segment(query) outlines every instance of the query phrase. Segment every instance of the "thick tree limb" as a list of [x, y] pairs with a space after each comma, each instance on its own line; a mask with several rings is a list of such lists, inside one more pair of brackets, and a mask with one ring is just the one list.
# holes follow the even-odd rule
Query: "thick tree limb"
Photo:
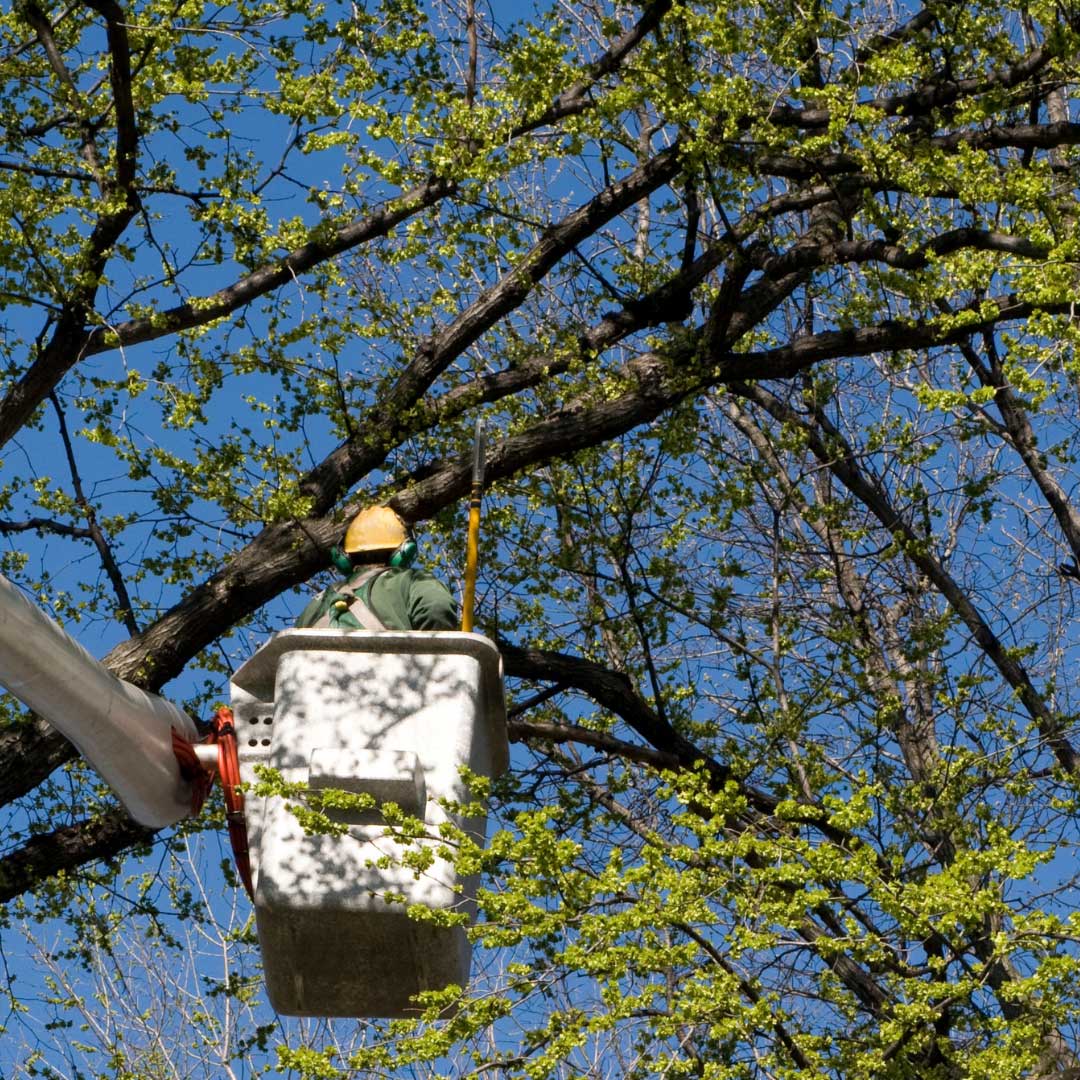
[[105, 816], [63, 827], [46, 834], [31, 837], [23, 846], [0, 860], [0, 903], [5, 902], [31, 889], [39, 882], [63, 872], [70, 872], [89, 862], [109, 858], [127, 850], [137, 844], [149, 842], [153, 837], [153, 831], [137, 824], [121, 810]]
[[138, 143], [138, 129], [132, 95], [130, 49], [124, 11], [115, 0], [85, 0], [86, 4], [105, 18], [110, 59], [110, 77], [116, 121], [116, 175], [109, 185], [130, 192], [135, 184]]

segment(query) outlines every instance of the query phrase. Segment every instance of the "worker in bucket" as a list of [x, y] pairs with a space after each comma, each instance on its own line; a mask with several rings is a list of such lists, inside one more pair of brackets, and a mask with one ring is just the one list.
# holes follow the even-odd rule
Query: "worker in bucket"
[[310, 601], [295, 624], [300, 628], [391, 630], [457, 630], [459, 623], [455, 602], [448, 589], [432, 575], [412, 567], [419, 550], [407, 526], [394, 510], [386, 506], [374, 506], [361, 511], [349, 525], [340, 548], [333, 549], [331, 555], [334, 566], [347, 576]]

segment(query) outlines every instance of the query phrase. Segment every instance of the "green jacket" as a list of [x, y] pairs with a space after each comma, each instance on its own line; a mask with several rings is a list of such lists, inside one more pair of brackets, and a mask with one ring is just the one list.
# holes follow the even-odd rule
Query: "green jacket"
[[[448, 589], [430, 573], [411, 568], [386, 568], [371, 582], [362, 586], [357, 594], [390, 630], [460, 630], [460, 621], [454, 600]], [[330, 627], [338, 629], [361, 629], [361, 623], [346, 609], [353, 600], [339, 592], [371, 568], [363, 565], [350, 578], [337, 583], [309, 602], [295, 624], [300, 628], [312, 626], [341, 599], [345, 605], [330, 613]]]

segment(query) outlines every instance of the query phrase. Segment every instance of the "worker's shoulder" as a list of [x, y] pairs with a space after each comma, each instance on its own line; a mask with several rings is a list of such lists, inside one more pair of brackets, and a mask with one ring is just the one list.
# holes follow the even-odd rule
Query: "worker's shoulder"
[[379, 580], [392, 584], [404, 586], [410, 586], [416, 584], [433, 584], [445, 589], [442, 582], [432, 573], [415, 567], [391, 567], [381, 574]]

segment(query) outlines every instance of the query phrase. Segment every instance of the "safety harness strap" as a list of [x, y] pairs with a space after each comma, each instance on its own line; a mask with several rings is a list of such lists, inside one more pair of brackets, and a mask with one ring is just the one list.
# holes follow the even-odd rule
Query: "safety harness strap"
[[346, 612], [353, 616], [364, 630], [387, 630], [387, 626], [373, 611], [367, 599], [376, 578], [386, 571], [387, 567], [378, 566], [369, 569], [354, 579], [339, 584], [335, 589], [337, 596], [322, 615], [310, 625], [314, 628], [330, 628]]

